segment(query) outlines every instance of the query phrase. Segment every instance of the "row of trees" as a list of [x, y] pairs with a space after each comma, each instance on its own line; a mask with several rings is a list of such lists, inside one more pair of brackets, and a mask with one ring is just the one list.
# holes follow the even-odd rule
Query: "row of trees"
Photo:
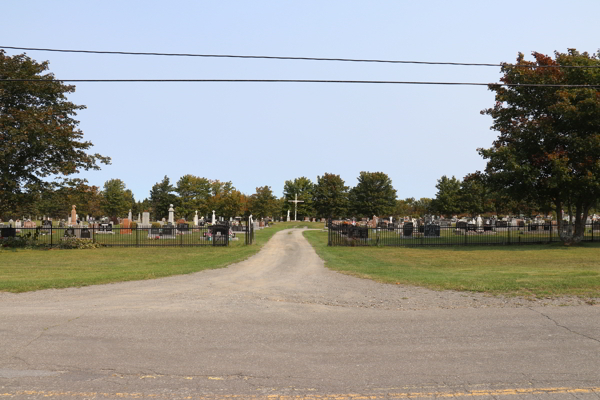
[[[529, 208], [546, 212], [553, 210], [558, 214], [565, 210], [574, 223], [565, 229], [559, 217], [559, 230], [565, 242], [576, 242], [583, 237], [586, 217], [600, 201], [600, 53], [591, 55], [571, 49], [566, 53], [556, 52], [554, 58], [533, 52], [534, 61], [528, 63], [520, 53], [515, 64], [503, 64], [501, 84], [490, 84], [489, 89], [495, 93], [495, 105], [481, 112], [494, 118], [492, 128], [500, 134], [491, 148], [477, 150], [487, 162], [486, 171], [469, 175], [461, 181], [444, 176], [439, 182], [436, 199], [398, 200], [389, 178], [384, 173], [361, 172], [356, 187], [349, 189], [338, 175], [326, 174], [313, 183], [305, 177], [286, 182], [283, 198], [277, 199], [268, 186], [257, 188], [256, 193], [246, 196], [227, 183], [186, 175], [172, 187], [167, 177], [153, 187], [149, 199], [137, 203], [122, 181], [112, 179], [101, 189], [81, 180], [67, 178], [81, 170], [99, 169], [99, 163], [110, 164], [110, 158], [86, 152], [92, 147], [78, 128], [77, 111], [86, 108], [69, 102], [65, 95], [76, 91], [74, 86], [64, 84], [48, 72], [48, 62], [39, 63], [24, 55], [8, 56], [0, 49], [0, 217], [9, 213], [59, 215], [72, 204], [80, 204], [80, 213], [117, 215], [130, 208], [135, 212], [150, 208], [157, 218], [165, 215], [168, 204], [176, 204], [179, 215], [190, 217], [191, 210], [204, 212], [213, 209], [224, 215], [251, 213], [258, 217], [277, 214], [294, 208], [289, 201], [297, 197], [304, 202], [298, 205], [300, 214], [324, 217], [365, 216], [431, 211], [447, 215], [462, 212], [477, 214], [491, 210], [500, 214], [504, 210]], [[61, 181], [47, 182], [51, 176], [65, 177]]]
[[254, 194], [246, 195], [235, 188], [231, 182], [223, 182], [189, 174], [183, 176], [173, 185], [167, 176], [152, 186], [147, 199], [137, 200], [121, 179], [112, 179], [106, 182], [102, 188], [90, 185], [84, 180], [76, 179], [67, 181], [51, 190], [47, 187], [29, 188], [27, 201], [15, 203], [4, 211], [4, 215], [44, 215], [54, 217], [64, 217], [73, 204], [77, 205], [78, 215], [106, 216], [113, 217], [126, 215], [131, 208], [133, 215], [146, 211], [151, 212], [153, 218], [159, 219], [167, 216], [170, 205], [174, 205], [176, 215], [181, 218], [192, 219], [197, 210], [200, 216], [210, 215], [214, 209], [218, 216], [228, 217], [253, 214], [255, 218], [270, 216], [283, 218], [289, 210], [293, 214], [295, 205], [288, 200], [299, 199], [298, 212], [299, 217], [327, 217], [366, 216], [392, 214], [396, 208], [396, 192], [389, 177], [381, 172], [361, 172], [356, 187], [350, 189], [339, 175], [326, 173], [318, 177], [316, 184], [306, 177], [285, 181], [284, 196], [279, 198], [273, 194], [269, 186], [258, 187]]

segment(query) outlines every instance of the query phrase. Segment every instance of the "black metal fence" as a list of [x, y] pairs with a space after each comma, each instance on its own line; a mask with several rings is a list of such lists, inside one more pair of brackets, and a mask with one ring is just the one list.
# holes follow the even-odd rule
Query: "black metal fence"
[[234, 233], [226, 223], [202, 227], [191, 227], [187, 224], [181, 224], [177, 226], [147, 227], [113, 227], [109, 224], [92, 225], [88, 227], [53, 227], [49, 225], [32, 228], [25, 228], [3, 227], [0, 231], [0, 238], [18, 237], [34, 239], [38, 244], [44, 244], [51, 247], [59, 247], [62, 240], [73, 237], [81, 239], [87, 239], [105, 246], [129, 246], [133, 247], [154, 246], [228, 246], [231, 238], [239, 237], [247, 232], [238, 230]]
[[[405, 246], [409, 247], [424, 246], [490, 245], [533, 244], [560, 242], [558, 226], [549, 223], [512, 226], [504, 221], [497, 221], [498, 225], [487, 225], [479, 226], [459, 222], [454, 226], [442, 226], [434, 224], [414, 224], [410, 222], [399, 225], [371, 227], [353, 225], [349, 223], [336, 223], [329, 221], [328, 226], [328, 246]], [[589, 242], [600, 241], [600, 222], [586, 225], [583, 241]]]

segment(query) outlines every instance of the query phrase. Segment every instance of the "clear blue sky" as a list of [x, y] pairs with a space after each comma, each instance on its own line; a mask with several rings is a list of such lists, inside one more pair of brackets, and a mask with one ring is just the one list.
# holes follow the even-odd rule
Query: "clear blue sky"
[[[360, 171], [382, 171], [389, 175], [400, 197], [435, 197], [437, 180], [443, 175], [461, 177], [486, 166], [475, 149], [490, 146], [497, 134], [489, 129], [492, 120], [478, 111], [493, 105], [493, 94], [483, 87], [317, 84], [195, 83], [79, 83], [70, 100], [88, 107], [78, 115], [85, 138], [95, 144], [91, 151], [112, 157], [112, 165], [78, 175], [101, 187], [107, 179], [121, 178], [139, 201], [149, 196], [150, 187], [167, 175], [174, 184], [185, 173], [231, 182], [244, 193], [253, 194], [257, 186], [268, 185], [281, 197], [285, 180], [305, 176], [314, 181], [326, 172], [339, 174], [352, 188]], [[532, 50], [548, 54], [570, 48], [591, 52], [598, 51], [600, 0], [455, 1], [177, 1], [1, 1], [0, 46], [151, 52], [255, 55], [498, 63], [514, 61], [519, 51], [530, 57]], [[66, 54], [29, 51], [27, 55], [39, 61], [49, 60], [51, 71], [60, 79], [194, 78], [383, 80], [495, 82], [500, 77], [498, 67], [467, 67], [317, 62]], [[7, 50], [8, 55], [22, 52]]]

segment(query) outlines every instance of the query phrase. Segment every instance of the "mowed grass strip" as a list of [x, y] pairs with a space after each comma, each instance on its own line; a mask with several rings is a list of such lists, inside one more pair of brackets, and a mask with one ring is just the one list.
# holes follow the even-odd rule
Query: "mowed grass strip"
[[248, 258], [258, 252], [263, 245], [277, 232], [283, 229], [294, 227], [316, 227], [317, 224], [295, 222], [277, 224], [268, 228], [255, 231], [255, 244], [247, 247], [244, 243], [244, 234], [238, 234], [239, 240], [230, 242], [230, 247], [215, 247], [211, 246], [191, 247], [109, 247], [95, 249], [73, 250], [44, 250], [4, 249], [0, 250], [0, 291], [21, 292], [55, 288], [77, 287], [125, 281], [151, 279], [175, 275], [192, 273], [208, 269], [221, 268]]
[[580, 246], [567, 247], [560, 244], [540, 245], [423, 247], [419, 248], [387, 247], [327, 247], [327, 232], [307, 230], [304, 234], [329, 269], [386, 283], [420, 286], [436, 290], [452, 290], [490, 293], [496, 295], [550, 297], [570, 295], [585, 298], [600, 298], [600, 243], [587, 243]]

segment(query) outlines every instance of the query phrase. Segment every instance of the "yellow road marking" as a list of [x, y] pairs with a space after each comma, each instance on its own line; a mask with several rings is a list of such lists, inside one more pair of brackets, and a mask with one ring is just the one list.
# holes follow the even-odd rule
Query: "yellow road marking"
[[560, 387], [556, 388], [522, 388], [491, 390], [478, 390], [459, 392], [408, 392], [371, 394], [367, 395], [355, 393], [347, 394], [317, 395], [228, 395], [209, 395], [187, 396], [183, 397], [175, 395], [145, 393], [125, 393], [121, 392], [113, 393], [94, 392], [44, 391], [29, 390], [0, 393], [0, 397], [5, 398], [20, 396], [60, 397], [111, 398], [128, 398], [132, 399], [147, 398], [180, 399], [180, 398], [213, 400], [237, 398], [244, 399], [270, 400], [335, 399], [359, 400], [368, 399], [408, 399], [431, 398], [460, 397], [505, 396], [512, 396], [538, 394], [580, 394], [593, 393], [600, 394], [600, 387], [575, 388]]

